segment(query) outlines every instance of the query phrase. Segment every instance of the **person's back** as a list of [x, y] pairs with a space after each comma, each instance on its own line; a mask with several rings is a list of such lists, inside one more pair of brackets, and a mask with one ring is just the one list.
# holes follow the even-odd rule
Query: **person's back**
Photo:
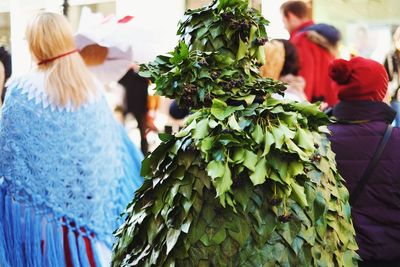
[[7, 81], [10, 77], [12, 73], [11, 56], [8, 52], [4, 47], [0, 47], [0, 95], [1, 97], [0, 102], [0, 106], [2, 105], [1, 104], [4, 100], [5, 93], [6, 91], [5, 85]]
[[[332, 143], [332, 148], [335, 153], [339, 172], [345, 180], [350, 193], [350, 199], [354, 199], [355, 188], [359, 186], [361, 177], [375, 154], [389, 124], [394, 120], [395, 111], [382, 101], [386, 93], [388, 80], [384, 68], [379, 63], [361, 58], [355, 58], [349, 62], [342, 60], [334, 61], [331, 70], [331, 76], [335, 81], [341, 101], [333, 110], [333, 115], [339, 122], [329, 127], [332, 133], [330, 139]], [[370, 177], [358, 198], [352, 205], [352, 214], [356, 232], [356, 239], [360, 248], [358, 252], [364, 262], [360, 263], [361, 266], [400, 266], [400, 146], [400, 128], [393, 128], [390, 138], [376, 167], [372, 172]]]
[[135, 148], [120, 125], [115, 121], [105, 99], [102, 85], [95, 81], [74, 47], [72, 32], [66, 19], [61, 15], [44, 12], [35, 16], [27, 28], [27, 41], [34, 59], [38, 66], [36, 70], [10, 81], [2, 110], [0, 122], [0, 204], [0, 261], [2, 266], [102, 266], [101, 258], [105, 252], [98, 247], [111, 249], [113, 238], [112, 233], [118, 225], [117, 219], [143, 181], [139, 174], [142, 155]]
[[322, 101], [327, 102], [331, 107], [338, 102], [337, 94], [331, 86], [328, 74], [328, 68], [329, 64], [335, 57], [336, 45], [340, 38], [340, 33], [332, 26], [324, 24], [315, 24], [312, 20], [308, 19], [308, 10], [306, 4], [302, 1], [288, 1], [282, 5], [281, 10], [282, 10], [284, 23], [290, 34], [290, 40], [295, 46], [298, 53], [300, 64], [300, 70], [299, 75], [303, 77], [306, 82], [305, 93], [309, 101], [313, 102], [318, 101]]
[[147, 154], [148, 150], [148, 143], [146, 138], [147, 124], [146, 120], [148, 109], [148, 85], [149, 81], [145, 78], [142, 77], [131, 68], [118, 82], [120, 84], [124, 87], [125, 91], [125, 98], [124, 102], [125, 106], [124, 114], [132, 113], [137, 121], [140, 132], [141, 140], [141, 147], [143, 154]]

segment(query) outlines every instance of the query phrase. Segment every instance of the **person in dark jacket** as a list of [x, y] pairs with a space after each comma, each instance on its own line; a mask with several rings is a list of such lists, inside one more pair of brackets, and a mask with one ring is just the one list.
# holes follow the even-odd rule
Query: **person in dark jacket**
[[0, 104], [4, 101], [6, 91], [5, 84], [10, 77], [12, 73], [11, 56], [8, 52], [4, 47], [0, 47], [0, 62], [1, 66], [0, 67], [0, 71], [3, 73], [0, 73], [0, 92], [1, 97]]
[[396, 126], [400, 126], [400, 27], [398, 27], [395, 32], [393, 36], [393, 40], [395, 49], [387, 56], [385, 60], [384, 65], [389, 77], [390, 84], [389, 89], [390, 87], [391, 104], [394, 109], [398, 112], [396, 116]]
[[300, 0], [296, 1], [291, 0], [284, 3], [281, 7], [284, 25], [290, 33], [290, 42], [296, 47], [300, 63], [300, 67], [299, 76], [301, 76], [306, 80], [305, 94], [310, 102], [323, 101], [327, 103], [331, 106], [335, 105], [338, 101], [337, 94], [331, 86], [328, 74], [329, 63], [335, 58], [338, 51], [338, 43], [341, 38], [340, 32], [333, 26], [326, 24], [315, 24], [309, 17], [309, 12], [306, 3]]
[[[336, 60], [330, 65], [329, 74], [338, 93], [340, 103], [333, 108], [333, 115], [338, 122], [330, 126], [332, 148], [335, 153], [339, 172], [345, 180], [350, 194], [350, 200], [354, 199], [355, 189], [374, 155], [388, 127], [394, 120], [396, 113], [393, 109], [383, 102], [388, 86], [388, 77], [383, 65], [371, 60], [357, 57], [349, 61], [341, 60]], [[389, 267], [394, 266], [400, 266], [400, 128], [393, 128], [388, 142], [384, 149], [377, 166], [373, 169], [358, 198], [352, 204], [352, 213], [356, 234], [356, 239], [359, 246], [359, 254], [363, 260], [359, 266]]]
[[146, 155], [148, 151], [148, 142], [146, 136], [147, 127], [147, 123], [146, 119], [148, 110], [148, 85], [149, 81], [141, 76], [131, 68], [118, 82], [124, 87], [126, 93], [125, 96], [125, 108], [124, 113], [125, 117], [128, 113], [132, 113], [135, 117], [137, 121], [140, 132], [141, 140], [141, 149], [143, 154]]

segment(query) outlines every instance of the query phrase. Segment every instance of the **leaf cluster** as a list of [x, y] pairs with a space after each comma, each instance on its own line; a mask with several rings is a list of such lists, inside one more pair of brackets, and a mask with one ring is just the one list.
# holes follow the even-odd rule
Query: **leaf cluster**
[[329, 120], [315, 105], [300, 105], [283, 101], [269, 99], [266, 103], [235, 107], [231, 107], [221, 100], [214, 100], [211, 109], [201, 109], [190, 117], [186, 127], [174, 136], [160, 135], [163, 142], [143, 163], [142, 174], [146, 177], [146, 181], [127, 210], [128, 217], [125, 223], [116, 233], [118, 240], [114, 247], [114, 266], [322, 266], [355, 266], [357, 257], [347, 189], [341, 184], [341, 179], [336, 170], [334, 156], [327, 137], [321, 134], [328, 132], [323, 123]]
[[336, 169], [335, 160], [327, 137], [329, 118], [314, 105], [273, 99], [271, 95], [286, 89], [282, 83], [260, 78], [258, 67], [262, 60], [260, 47], [265, 40], [265, 27], [267, 23], [258, 12], [248, 8], [245, 0], [216, 0], [209, 7], [188, 12], [178, 31], [182, 39], [173, 52], [165, 56], [159, 56], [153, 63], [142, 67], [141, 74], [155, 82], [158, 93], [176, 99], [182, 105], [192, 108], [193, 114], [187, 119], [186, 126], [175, 135], [160, 134], [162, 144], [142, 162], [142, 171], [145, 181], [126, 211], [126, 222], [115, 232], [117, 240], [113, 248], [113, 266], [356, 266], [358, 257], [347, 192]]
[[141, 75], [150, 79], [155, 83], [158, 94], [176, 99], [180, 106], [197, 108], [211, 105], [211, 99], [220, 98], [225, 101], [241, 101], [245, 100], [251, 104], [255, 99], [268, 97], [271, 93], [282, 92], [285, 88], [284, 84], [270, 79], [262, 79], [259, 74], [259, 67], [264, 61], [263, 44], [267, 41], [265, 27], [268, 23], [257, 10], [249, 9], [245, 1], [239, 1], [216, 1], [209, 7], [187, 12], [186, 17], [180, 25], [178, 33], [181, 37], [181, 41], [172, 53], [155, 58], [157, 59], [148, 65], [143, 65], [141, 69]]

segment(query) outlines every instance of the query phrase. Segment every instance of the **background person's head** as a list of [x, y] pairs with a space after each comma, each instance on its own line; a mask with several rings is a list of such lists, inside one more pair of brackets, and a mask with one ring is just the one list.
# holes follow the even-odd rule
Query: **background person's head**
[[75, 107], [81, 106], [89, 97], [95, 93], [95, 89], [92, 78], [81, 57], [75, 48], [75, 44], [72, 30], [70, 25], [65, 17], [59, 14], [47, 12], [40, 12], [32, 18], [26, 29], [26, 37], [30, 51], [34, 60], [38, 65], [38, 70], [46, 73], [45, 88], [49, 97], [56, 105], [65, 106], [69, 104]]
[[329, 75], [333, 81], [333, 89], [337, 91], [340, 100], [347, 101], [383, 101], [387, 92], [388, 84], [388, 76], [384, 67], [379, 63], [373, 60], [360, 57], [355, 57], [349, 61], [341, 59], [334, 60], [329, 67]]
[[265, 44], [265, 51], [266, 61], [265, 65], [261, 67], [261, 75], [264, 77], [271, 78], [277, 80], [281, 78], [279, 77], [285, 76], [290, 74], [296, 76], [298, 75], [300, 67], [297, 52], [295, 46], [287, 40], [281, 39], [275, 39]]
[[291, 32], [300, 26], [305, 22], [309, 20], [309, 11], [307, 5], [302, 1], [289, 1], [282, 4], [281, 9], [284, 24], [286, 29], [290, 32]]
[[295, 46], [287, 40], [281, 39], [280, 38], [279, 42], [283, 43], [285, 51], [285, 54], [284, 65], [281, 71], [280, 76], [284, 76], [290, 74], [296, 76], [298, 75], [300, 68], [298, 56], [297, 51]]

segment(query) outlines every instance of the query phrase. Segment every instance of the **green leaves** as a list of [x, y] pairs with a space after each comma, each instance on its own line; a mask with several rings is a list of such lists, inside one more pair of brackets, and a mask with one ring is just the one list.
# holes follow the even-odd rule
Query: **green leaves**
[[214, 182], [217, 192], [217, 196], [221, 196], [225, 193], [230, 190], [232, 183], [232, 175], [230, 169], [228, 165], [225, 165], [225, 170], [223, 176], [220, 178], [216, 178]]
[[234, 130], [239, 131], [241, 131], [241, 129], [239, 125], [236, 120], [235, 116], [233, 115], [232, 114], [229, 118], [228, 123], [229, 127]]
[[310, 132], [310, 131], [302, 129], [303, 128], [298, 128], [296, 137], [298, 146], [305, 149], [306, 150], [310, 151], [314, 150], [313, 136]]
[[242, 109], [241, 107], [235, 107], [229, 106], [224, 102], [218, 99], [214, 99], [212, 102], [211, 113], [216, 118], [219, 120], [223, 120], [228, 117], [236, 111]]
[[232, 182], [232, 175], [230, 169], [228, 165], [218, 161], [211, 161], [207, 166], [207, 172], [210, 177], [213, 178], [213, 183], [215, 186], [217, 192], [217, 196], [221, 196], [231, 189]]
[[291, 185], [292, 189], [292, 193], [294, 197], [294, 198], [301, 207], [307, 207], [308, 205], [306, 197], [304, 190], [304, 187], [301, 186], [296, 183], [292, 183]]
[[193, 137], [195, 139], [202, 139], [208, 135], [209, 134], [208, 129], [208, 121], [207, 119], [203, 119], [203, 120], [196, 124], [196, 126], [194, 130]]
[[222, 177], [224, 175], [225, 167], [223, 163], [219, 161], [211, 161], [207, 166], [207, 172], [210, 177], [214, 179], [218, 177]]
[[250, 175], [250, 178], [254, 185], [257, 185], [262, 184], [265, 182], [267, 174], [266, 164], [266, 160], [267, 159], [263, 158], [256, 164], [254, 173]]
[[257, 158], [258, 158], [256, 154], [251, 151], [247, 150], [246, 149], [244, 157], [244, 161], [243, 165], [247, 167], [250, 170], [254, 172], [256, 167], [257, 162]]
[[264, 135], [264, 150], [262, 156], [266, 156], [270, 151], [272, 144], [276, 143], [275, 142], [275, 140], [273, 134], [268, 131], [266, 131]]
[[255, 127], [253, 133], [252, 131], [252, 136], [255, 141], [257, 144], [261, 144], [264, 138], [263, 130], [262, 129], [258, 123]]
[[264, 59], [263, 41], [266, 36], [265, 27], [267, 21], [256, 11], [248, 8], [248, 0], [214, 0], [211, 6], [188, 12], [178, 31], [181, 37], [179, 44], [170, 54], [157, 57], [155, 61], [141, 68], [140, 74], [154, 82], [158, 94], [175, 99], [181, 106], [190, 107], [191, 113], [184, 128], [174, 135], [160, 134], [161, 144], [143, 161], [141, 173], [146, 179], [124, 214], [125, 221], [115, 233], [116, 242], [113, 248], [113, 266], [329, 266], [334, 264], [342, 267], [356, 264], [357, 257], [348, 194], [336, 169], [328, 138], [321, 134], [328, 134], [329, 118], [314, 105], [274, 99], [270, 96], [286, 89], [283, 83], [259, 77], [259, 67]]
[[237, 53], [236, 58], [238, 61], [244, 58], [247, 52], [247, 47], [246, 43], [241, 40], [243, 39], [239, 39], [239, 47]]
[[181, 232], [180, 230], [175, 230], [177, 229], [170, 228], [168, 231], [166, 239], [167, 251], [166, 253], [169, 254], [169, 253], [173, 248], [178, 240], [179, 236]]

